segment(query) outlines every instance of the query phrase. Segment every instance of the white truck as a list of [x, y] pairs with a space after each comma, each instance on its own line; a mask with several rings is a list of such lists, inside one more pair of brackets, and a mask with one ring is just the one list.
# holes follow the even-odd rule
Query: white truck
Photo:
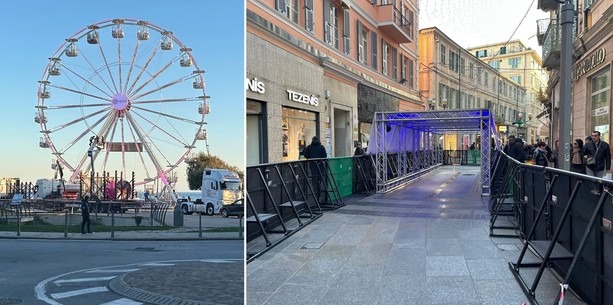
[[201, 190], [202, 198], [193, 202], [190, 201], [180, 202], [182, 213], [189, 215], [193, 213], [205, 213], [211, 216], [219, 213], [221, 208], [225, 205], [231, 204], [237, 200], [242, 198], [242, 187], [240, 179], [237, 173], [224, 169], [204, 169]]

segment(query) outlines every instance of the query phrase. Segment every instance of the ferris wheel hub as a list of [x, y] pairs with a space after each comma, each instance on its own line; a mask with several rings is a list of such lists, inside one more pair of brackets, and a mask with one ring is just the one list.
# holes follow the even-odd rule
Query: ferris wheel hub
[[129, 99], [128, 98], [125, 94], [120, 93], [113, 95], [112, 102], [111, 100], [114, 109], [117, 110], [125, 110], [129, 103]]

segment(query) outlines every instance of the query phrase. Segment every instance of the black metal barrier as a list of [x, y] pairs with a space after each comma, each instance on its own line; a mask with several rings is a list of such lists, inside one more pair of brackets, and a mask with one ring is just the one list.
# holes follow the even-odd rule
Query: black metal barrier
[[249, 258], [253, 259], [298, 230], [308, 223], [320, 217], [325, 209], [335, 209], [344, 205], [327, 159], [312, 159], [299, 161], [271, 164], [266, 164], [248, 167], [246, 172], [247, 176], [246, 194], [247, 206], [247, 240], [248, 246], [247, 253]]
[[372, 194], [376, 192], [376, 176], [375, 163], [372, 155], [362, 155], [353, 157], [353, 178], [352, 193], [357, 194]]
[[[571, 290], [587, 303], [600, 305], [613, 304], [613, 228], [611, 224], [613, 220], [613, 181], [593, 177], [553, 168], [518, 163], [502, 153], [495, 160], [492, 175], [492, 187], [493, 191], [490, 226], [490, 235], [497, 227], [497, 219], [507, 215], [513, 224], [510, 229], [523, 240], [524, 245], [516, 263], [509, 263], [511, 269], [524, 290], [534, 304], [538, 304], [535, 298], [537, 288], [545, 269], [549, 269], [561, 279], [562, 284], [568, 284]], [[532, 273], [533, 280], [527, 280], [524, 275], [525, 268], [537, 268], [536, 276]], [[535, 263], [528, 263], [524, 261], [528, 250], [540, 260]]]

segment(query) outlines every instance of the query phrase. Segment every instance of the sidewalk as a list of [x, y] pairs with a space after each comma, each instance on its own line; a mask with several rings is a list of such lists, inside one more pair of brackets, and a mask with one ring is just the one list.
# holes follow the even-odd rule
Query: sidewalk
[[[247, 304], [255, 305], [292, 304], [494, 304], [520, 305], [528, 300], [508, 267], [508, 262], [516, 261], [523, 244], [516, 238], [490, 238], [488, 234], [489, 224], [488, 199], [479, 196], [479, 167], [442, 167], [441, 168], [403, 188], [384, 195], [350, 198], [342, 209], [325, 212], [323, 216], [247, 265]], [[540, 304], [552, 304], [559, 290], [558, 281], [546, 271], [538, 287], [536, 296]], [[567, 292], [564, 304], [583, 304]], [[524, 276], [529, 277], [530, 271]]]

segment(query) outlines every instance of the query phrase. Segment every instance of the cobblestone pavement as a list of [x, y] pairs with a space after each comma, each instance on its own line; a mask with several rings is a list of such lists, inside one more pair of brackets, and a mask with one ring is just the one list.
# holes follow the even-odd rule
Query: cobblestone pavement
[[200, 261], [168, 264], [161, 264], [129, 273], [112, 281], [110, 285], [112, 290], [129, 298], [152, 304], [172, 304], [193, 305], [202, 304], [206, 305], [213, 304], [227, 305], [236, 304], [244, 304], [244, 283], [243, 260], [204, 260]]

